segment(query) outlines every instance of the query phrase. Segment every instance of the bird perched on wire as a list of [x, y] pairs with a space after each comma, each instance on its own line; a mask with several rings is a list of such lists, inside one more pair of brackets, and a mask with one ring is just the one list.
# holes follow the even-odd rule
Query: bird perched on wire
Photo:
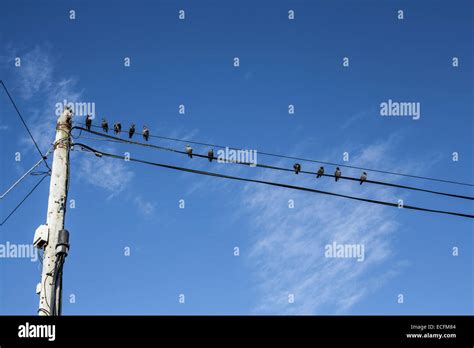
[[122, 127], [120, 122], [116, 122], [115, 124], [114, 122], [114, 134], [119, 134], [121, 133], [121, 129]]
[[143, 126], [143, 130], [142, 132], [143, 138], [146, 140], [144, 141], [148, 141], [149, 137], [149, 128], [148, 130], [147, 126]]
[[92, 122], [92, 118], [91, 120], [90, 115], [87, 115], [86, 118], [85, 122], [86, 128], [86, 129], [90, 131], [91, 130]]
[[335, 177], [335, 181], [337, 182], [341, 176], [341, 171], [339, 167], [337, 167], [334, 175]]
[[109, 127], [107, 122], [105, 118], [102, 119], [102, 123], [101, 125], [104, 132], [108, 133]]
[[135, 130], [135, 124], [132, 124], [129, 129], [128, 135], [129, 133], [129, 138], [132, 138], [133, 134], [134, 136]]
[[193, 149], [192, 148], [190, 145], [186, 145], [185, 148], [185, 150], [189, 157], [192, 158]]
[[363, 172], [360, 178], [360, 184], [361, 186], [363, 182], [366, 181], [367, 177], [367, 173], [365, 172]]
[[317, 172], [317, 178], [319, 178], [323, 176], [324, 172], [324, 168], [322, 165]]
[[297, 174], [301, 171], [301, 165], [299, 163], [295, 163], [293, 167], [296, 175]]
[[213, 149], [210, 149], [208, 152], [208, 158], [211, 163], [214, 157], [214, 154]]

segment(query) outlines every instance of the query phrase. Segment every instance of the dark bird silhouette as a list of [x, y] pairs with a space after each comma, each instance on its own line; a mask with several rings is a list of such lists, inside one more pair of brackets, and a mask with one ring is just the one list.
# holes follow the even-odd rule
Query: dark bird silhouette
[[339, 167], [337, 167], [334, 175], [335, 177], [335, 181], [337, 182], [341, 176], [341, 172]]
[[185, 146], [185, 150], [189, 157], [192, 158], [192, 156], [193, 150], [191, 146], [187, 145]]
[[214, 157], [214, 154], [213, 149], [210, 149], [208, 152], [208, 158], [211, 163]]
[[104, 132], [108, 133], [109, 128], [108, 125], [108, 124], [105, 118], [102, 119], [102, 123], [101, 125]]
[[149, 129], [145, 126], [143, 126], [143, 130], [142, 133], [143, 137], [147, 142], [149, 138]]
[[323, 176], [324, 172], [324, 168], [322, 165], [317, 172], [317, 178], [319, 178]]
[[361, 186], [363, 182], [366, 181], [367, 177], [367, 173], [365, 172], [363, 172], [360, 178], [360, 184]]
[[121, 132], [122, 127], [120, 122], [116, 122], [114, 125], [114, 134], [120, 134]]
[[87, 115], [86, 118], [85, 122], [86, 128], [86, 129], [90, 131], [91, 130], [92, 122], [92, 118], [91, 120], [90, 115]]
[[296, 175], [297, 174], [301, 171], [301, 165], [297, 163], [295, 163], [293, 167]]
[[134, 136], [135, 130], [135, 124], [132, 124], [129, 129], [128, 135], [129, 133], [129, 138], [132, 138], [133, 134]]

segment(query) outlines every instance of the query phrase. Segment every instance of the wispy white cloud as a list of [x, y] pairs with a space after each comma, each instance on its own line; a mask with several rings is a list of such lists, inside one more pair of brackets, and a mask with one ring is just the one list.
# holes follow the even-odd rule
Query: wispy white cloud
[[[55, 125], [57, 119], [56, 110], [56, 104], [61, 102], [65, 99], [71, 102], [77, 101], [81, 99], [84, 91], [77, 88], [77, 79], [71, 77], [67, 78], [59, 77], [55, 68], [56, 60], [49, 45], [38, 45], [28, 51], [23, 48], [16, 48], [6, 47], [1, 57], [2, 61], [12, 63], [17, 56], [21, 59], [21, 66], [16, 68], [13, 81], [9, 86], [14, 98], [20, 106], [23, 116], [25, 117], [33, 135], [39, 145], [43, 150], [48, 148], [54, 139]], [[33, 149], [31, 141], [26, 133], [21, 139], [21, 144], [27, 148]], [[23, 102], [18, 102], [19, 97], [23, 98]]]
[[145, 216], [150, 216], [154, 213], [156, 204], [146, 200], [143, 196], [139, 195], [134, 198], [134, 203], [140, 213]]
[[371, 114], [375, 113], [376, 109], [375, 107], [371, 107], [364, 110], [358, 112], [352, 115], [341, 125], [341, 129], [344, 130], [348, 128], [354, 124], [354, 123], [361, 122], [366, 118], [370, 117]]
[[[108, 199], [113, 198], [124, 190], [130, 182], [134, 176], [134, 173], [128, 169], [125, 163], [112, 158], [98, 158], [92, 155], [84, 154], [84, 156], [79, 160], [78, 173], [79, 178], [89, 184], [104, 189], [109, 194]], [[111, 152], [110, 148], [104, 148], [104, 151]]]
[[45, 49], [37, 45], [34, 49], [20, 56], [21, 60], [21, 66], [17, 68], [18, 74], [19, 84], [21, 87], [19, 90], [23, 99], [29, 99], [36, 95], [39, 91], [46, 91], [54, 87], [53, 74], [53, 63], [50, 56]]
[[[55, 137], [55, 125], [57, 121], [56, 104], [66, 100], [73, 103], [82, 100], [85, 91], [78, 87], [78, 78], [61, 76], [55, 69], [56, 62], [53, 57], [51, 48], [46, 45], [38, 45], [31, 50], [19, 52], [16, 48], [7, 48], [2, 56], [3, 61], [12, 61], [17, 56], [21, 57], [21, 67], [16, 70], [15, 90], [28, 106], [23, 112], [26, 116], [28, 124], [40, 148], [45, 149], [49, 148]], [[133, 173], [122, 162], [111, 159], [98, 159], [91, 156], [77, 157], [74, 166], [76, 170], [73, 175], [77, 174], [81, 179], [94, 186], [104, 189], [111, 198], [125, 189], [133, 177]], [[30, 138], [26, 134], [21, 140], [21, 145], [34, 151]]]
[[[399, 227], [397, 220], [398, 211], [386, 207], [321, 195], [248, 184], [243, 193], [240, 217], [252, 221], [255, 231], [255, 237], [249, 259], [249, 265], [254, 271], [255, 279], [261, 293], [255, 312], [260, 313], [315, 314], [345, 313], [354, 305], [398, 272], [401, 265], [390, 261], [395, 252], [392, 245], [392, 235]], [[388, 189], [342, 181], [336, 184], [329, 178], [316, 180], [313, 176], [294, 175], [291, 179], [297, 185], [312, 187], [328, 191], [336, 191], [343, 194], [368, 197], [373, 196], [383, 200], [395, 201]], [[360, 165], [376, 167], [389, 156], [390, 150], [397, 140], [393, 138], [366, 148], [352, 158]], [[359, 263], [354, 259], [332, 259], [324, 257], [325, 245], [334, 242], [345, 244], [365, 244], [365, 260]], [[262, 179], [281, 182], [281, 173], [263, 172]], [[295, 303], [288, 303], [288, 294], [294, 294]], [[290, 209], [287, 202], [291, 199], [295, 201], [295, 207]]]

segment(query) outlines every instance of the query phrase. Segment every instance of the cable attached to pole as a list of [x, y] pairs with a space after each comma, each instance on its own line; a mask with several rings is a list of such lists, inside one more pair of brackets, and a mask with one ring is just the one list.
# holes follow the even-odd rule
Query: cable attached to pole
[[[43, 175], [48, 173], [50, 172], [43, 172], [39, 174], [33, 173], [31, 172], [36, 168], [42, 163], [44, 159], [42, 157], [37, 163], [26, 172], [1, 195], [0, 194], [0, 199], [2, 199], [22, 181], [25, 177], [31, 173], [31, 175]], [[51, 147], [47, 152], [44, 157], [47, 158], [54, 147]]]
[[[474, 215], [447, 211], [441, 210], [437, 210], [413, 206], [407, 205], [400, 205], [396, 203], [375, 200], [352, 196], [330, 192], [318, 190], [310, 188], [273, 182], [261, 180], [244, 178], [240, 177], [205, 171], [181, 167], [143, 160], [127, 157], [127, 161], [131, 161], [170, 169], [191, 173], [240, 181], [256, 183], [309, 192], [339, 197], [354, 200], [377, 204], [394, 207], [402, 209], [406, 209], [429, 212], [434, 213], [450, 215], [468, 218], [474, 218]], [[75, 143], [73, 146], [79, 146], [83, 149], [94, 154], [98, 157], [102, 157], [104, 156], [117, 159], [124, 160], [123, 156], [108, 153], [96, 150], [87, 145], [79, 143]]]
[[[305, 158], [283, 155], [271, 153], [270, 152], [258, 151], [258, 153], [262, 155], [280, 158], [302, 161], [323, 164], [337, 166], [341, 167], [368, 171], [398, 176], [402, 176], [407, 177], [418, 179], [433, 181], [466, 186], [474, 187], [474, 184], [455, 181], [436, 178], [427, 177], [395, 172], [391, 171], [380, 170], [342, 164], [331, 162]], [[165, 140], [178, 142], [198, 145], [219, 148], [227, 148], [238, 151], [242, 149], [221, 145], [201, 142], [183, 139], [154, 135], [150, 134], [149, 137], [154, 138]], [[97, 128], [101, 128], [100, 126], [92, 125], [92, 127]], [[120, 133], [126, 133], [126, 130], [121, 130]], [[84, 124], [78, 123], [79, 125], [84, 126]], [[76, 128], [82, 128], [80, 127], [73, 127]]]
[[15, 109], [23, 124], [27, 131], [37, 150], [49, 170], [51, 171], [51, 169], [46, 161], [46, 157], [42, 154], [42, 152], [39, 147], [31, 132], [24, 119], [15, 103], [8, 90], [3, 81], [4, 80], [0, 80], [0, 83], [3, 87], [6, 93]]
[[[133, 140], [125, 139], [98, 132], [75, 126], [71, 128], [71, 131], [78, 128], [81, 132], [84, 131], [103, 137], [110, 139], [111, 141], [124, 143], [141, 146], [177, 153], [188, 156], [188, 154], [184, 151], [178, 150], [171, 148], [138, 142]], [[474, 197], [455, 194], [431, 190], [409, 186], [390, 183], [372, 180], [365, 180], [364, 183], [380, 185], [423, 192], [433, 194], [456, 198], [470, 200], [474, 200]], [[224, 162], [269, 169], [289, 172], [293, 172], [295, 170], [286, 168], [261, 164], [256, 164], [244, 162], [232, 161], [227, 160]], [[340, 179], [360, 182], [359, 178], [340, 176]], [[209, 155], [204, 155], [193, 153], [193, 156], [201, 158], [210, 159]], [[303, 171], [299, 171], [300, 173], [313, 175], [317, 175], [317, 172]], [[320, 176], [329, 177], [333, 177], [333, 175], [327, 174], [320, 174]], [[218, 160], [218, 157], [213, 156], [212, 160]]]
[[32, 189], [9, 214], [0, 224], [1, 227], [17, 210], [26, 200], [36, 189], [41, 183], [45, 178], [49, 176], [49, 173], [42, 177]]

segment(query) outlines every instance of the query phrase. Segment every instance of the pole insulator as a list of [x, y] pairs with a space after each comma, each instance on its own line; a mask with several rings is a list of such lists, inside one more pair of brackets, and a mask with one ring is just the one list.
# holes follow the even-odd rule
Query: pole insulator
[[59, 231], [58, 242], [56, 246], [56, 255], [63, 254], [67, 256], [69, 249], [70, 245], [69, 244], [69, 231], [64, 229], [63, 229]]

